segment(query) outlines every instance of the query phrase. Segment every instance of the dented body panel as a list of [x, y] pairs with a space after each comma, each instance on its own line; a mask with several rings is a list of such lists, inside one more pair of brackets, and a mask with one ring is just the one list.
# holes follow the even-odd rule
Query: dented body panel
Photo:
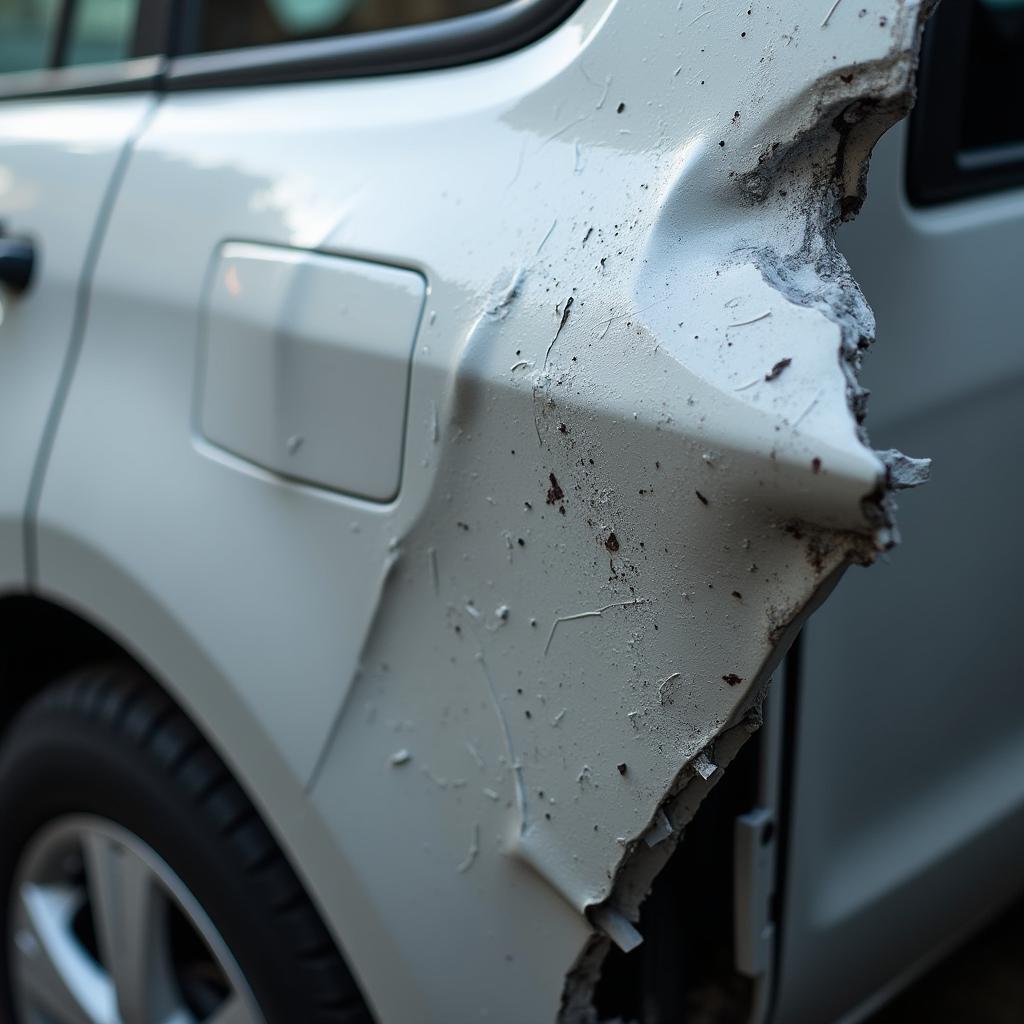
[[[744, 5], [586, 1], [566, 23], [525, 51], [468, 67], [370, 80], [167, 96], [136, 146], [96, 270], [90, 319], [43, 488], [38, 525], [39, 587], [90, 612], [128, 644], [201, 720], [265, 808], [383, 1021], [584, 1019], [606, 944], [635, 945], [637, 907], [703, 796], [753, 728], [770, 675], [805, 617], [851, 562], [868, 562], [894, 541], [890, 489], [921, 477], [921, 464], [867, 445], [857, 369], [873, 333], [872, 316], [831, 235], [860, 206], [867, 158], [877, 136], [907, 111], [925, 3]], [[212, 258], [224, 239], [326, 252], [417, 271], [429, 289], [411, 364], [400, 493], [384, 504], [297, 484], [216, 449], [191, 420], [204, 362], [197, 320]], [[166, 241], [139, 261], [140, 224]], [[154, 209], [155, 190], [177, 199]]]

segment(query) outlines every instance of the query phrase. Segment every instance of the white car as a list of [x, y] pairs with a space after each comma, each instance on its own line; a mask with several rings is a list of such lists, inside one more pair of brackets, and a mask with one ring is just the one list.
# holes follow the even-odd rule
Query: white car
[[[947, 0], [928, 32], [919, 110], [880, 143], [860, 219], [871, 150], [911, 108], [927, 0], [0, 0], [0, 1016], [17, 1024], [514, 1024], [705, 1021], [798, 1024], [860, 1019], [1019, 890], [1024, 817], [1024, 752], [1015, 651], [1021, 466], [1019, 420], [1024, 202], [1020, 81], [1022, 6], [1009, 0]], [[902, 544], [878, 568], [852, 571], [794, 646], [803, 625], [852, 563], [869, 564], [897, 543], [892, 491], [924, 481], [928, 465], [891, 447], [939, 457], [936, 481], [906, 503]], [[875, 323], [857, 277], [880, 318], [871, 445], [859, 365]]]

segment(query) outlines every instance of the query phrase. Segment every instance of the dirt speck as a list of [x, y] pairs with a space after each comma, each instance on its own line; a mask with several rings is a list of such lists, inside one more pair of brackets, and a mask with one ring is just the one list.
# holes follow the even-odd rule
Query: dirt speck
[[549, 479], [550, 485], [546, 497], [547, 504], [553, 505], [560, 501], [564, 498], [564, 493], [554, 473], [549, 473]]
[[609, 552], [616, 552], [619, 550], [620, 546], [616, 533], [612, 530], [609, 534], [604, 543], [606, 548]]
[[787, 357], [779, 360], [765, 376], [765, 381], [772, 381], [777, 379], [782, 373], [786, 369], [791, 365], [792, 359]]
[[743, 679], [734, 673], [729, 673], [722, 676], [722, 678], [728, 685], [733, 686], [740, 685], [743, 681]]

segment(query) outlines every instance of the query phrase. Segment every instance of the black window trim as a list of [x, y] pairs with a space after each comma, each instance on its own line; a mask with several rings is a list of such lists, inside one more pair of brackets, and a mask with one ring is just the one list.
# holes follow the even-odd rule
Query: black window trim
[[580, 0], [514, 0], [489, 10], [419, 25], [226, 51], [178, 56], [171, 60], [163, 83], [167, 89], [182, 89], [278, 83], [367, 76], [434, 69], [476, 62], [520, 49], [547, 34], [579, 6]]
[[[527, 46], [556, 28], [579, 6], [582, 0], [515, 0], [486, 11], [420, 25], [226, 51], [173, 55], [173, 36], [167, 0], [141, 0], [139, 23], [166, 25], [163, 50], [172, 56], [138, 57], [116, 63], [47, 68], [39, 71], [0, 73], [0, 101], [7, 99], [114, 92], [230, 87], [363, 77], [434, 69], [472, 63], [502, 55]], [[63, 51], [71, 0], [65, 0], [61, 17], [62, 29], [52, 51], [55, 58]], [[144, 33], [136, 32], [136, 46]]]

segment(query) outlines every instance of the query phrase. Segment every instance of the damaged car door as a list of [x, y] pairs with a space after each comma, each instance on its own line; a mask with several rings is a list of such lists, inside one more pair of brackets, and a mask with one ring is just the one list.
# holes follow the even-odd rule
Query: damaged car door
[[186, 3], [190, 28], [164, 78], [165, 96], [132, 153], [96, 269], [89, 321], [44, 485], [37, 528], [42, 586], [118, 626], [205, 727], [254, 793], [307, 884], [381, 1020], [585, 1020], [607, 948], [637, 946], [637, 909], [701, 800], [753, 729], [771, 673], [811, 609], [852, 562], [869, 563], [894, 540], [890, 492], [923, 476], [922, 463], [869, 446], [857, 370], [874, 333], [873, 317], [832, 235], [861, 205], [868, 157], [877, 138], [908, 111], [925, 2], [765, 4], [588, 0], [577, 6], [534, 0], [447, 22], [300, 42], [217, 21], [216, 4]]

